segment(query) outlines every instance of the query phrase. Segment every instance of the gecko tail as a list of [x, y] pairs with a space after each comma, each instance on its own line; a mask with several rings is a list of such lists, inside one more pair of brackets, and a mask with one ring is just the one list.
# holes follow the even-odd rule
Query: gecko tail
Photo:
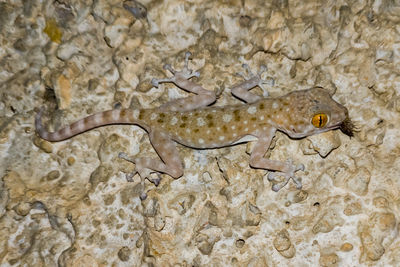
[[77, 134], [76, 131], [72, 131], [72, 125], [67, 126], [57, 131], [53, 132], [48, 131], [42, 122], [42, 118], [45, 111], [45, 107], [41, 107], [37, 113], [35, 117], [35, 125], [36, 133], [43, 139], [54, 142], [57, 141], [61, 141], [69, 138]]
[[44, 127], [42, 123], [42, 118], [45, 108], [42, 106], [37, 113], [35, 117], [35, 128], [38, 135], [43, 139], [49, 140], [48, 139], [49, 133]]
[[73, 123], [57, 131], [51, 132], [46, 129], [42, 123], [42, 118], [45, 108], [41, 107], [35, 118], [35, 126], [37, 134], [43, 139], [48, 141], [55, 142], [65, 140], [70, 138], [74, 136], [87, 131], [91, 129], [107, 125], [116, 124], [139, 124], [134, 115], [134, 111], [127, 109], [115, 109], [97, 113], [84, 118]]

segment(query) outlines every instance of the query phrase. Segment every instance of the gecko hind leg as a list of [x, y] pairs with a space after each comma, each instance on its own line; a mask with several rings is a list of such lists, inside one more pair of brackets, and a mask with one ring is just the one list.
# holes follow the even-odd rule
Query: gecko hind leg
[[[138, 173], [141, 179], [142, 192], [140, 197], [142, 201], [147, 198], [147, 194], [144, 192], [145, 188], [145, 181], [146, 179], [158, 186], [161, 179], [158, 173], [166, 173], [174, 178], [178, 178], [183, 175], [183, 165], [181, 159], [179, 158], [179, 154], [175, 144], [167, 134], [158, 130], [149, 131], [150, 142], [161, 159], [146, 157], [137, 157], [131, 158], [126, 153], [122, 152], [119, 153], [119, 158], [126, 160], [135, 164], [135, 171], [131, 173], [127, 174], [127, 181], [132, 180], [133, 175]], [[158, 179], [151, 179], [150, 174], [157, 171]]]
[[[137, 174], [139, 174], [141, 187], [140, 199], [143, 201], [147, 198], [147, 192], [145, 192], [145, 180], [148, 179], [151, 183], [152, 181], [150, 177], [151, 171], [152, 170], [146, 169], [138, 169], [135, 165], [135, 170], [129, 173], [125, 173], [127, 182], [134, 182], [133, 177]], [[118, 155], [119, 158], [123, 159], [132, 163], [136, 164], [136, 163], [138, 159], [129, 157], [125, 152], [120, 152]]]
[[165, 78], [159, 79], [153, 78], [151, 82], [153, 86], [158, 87], [160, 83], [166, 83], [168, 82], [175, 83], [176, 77], [177, 76], [186, 80], [187, 80], [193, 77], [199, 77], [200, 73], [196, 71], [197, 72], [193, 72], [193, 70], [189, 69], [188, 64], [190, 56], [191, 58], [191, 53], [186, 51], [185, 55], [184, 68], [180, 71], [178, 71], [172, 68], [173, 67], [169, 64], [165, 64], [163, 67], [164, 69], [170, 71], [173, 75], [175, 75], [170, 78]]
[[262, 97], [252, 93], [248, 91], [257, 86], [263, 90], [263, 97], [268, 97], [269, 93], [263, 84], [268, 84], [273, 87], [274, 83], [274, 79], [270, 78], [266, 79], [261, 78], [262, 73], [267, 72], [267, 67], [264, 65], [261, 66], [259, 71], [255, 74], [251, 71], [249, 66], [247, 64], [243, 64], [242, 66], [248, 74], [247, 76], [243, 71], [236, 74], [241, 76], [245, 81], [233, 86], [231, 89], [232, 94], [238, 98], [248, 103], [253, 103], [261, 99]]
[[185, 61], [183, 69], [180, 71], [174, 70], [170, 64], [163, 65], [165, 66], [163, 67], [174, 75], [170, 78], [156, 79], [152, 79], [153, 86], [158, 87], [160, 83], [172, 83], [184, 90], [195, 94], [196, 95], [174, 100], [160, 106], [159, 109], [161, 111], [185, 111], [192, 110], [203, 107], [207, 106], [215, 102], [216, 98], [216, 93], [205, 89], [200, 85], [188, 79], [201, 76], [199, 72], [193, 72], [188, 66], [189, 59], [192, 53], [189, 52], [185, 52]]

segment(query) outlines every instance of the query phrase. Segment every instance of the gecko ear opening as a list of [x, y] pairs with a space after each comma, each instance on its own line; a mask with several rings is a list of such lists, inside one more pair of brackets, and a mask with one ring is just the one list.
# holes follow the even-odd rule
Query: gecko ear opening
[[316, 113], [312, 118], [311, 122], [313, 126], [317, 128], [321, 128], [325, 126], [327, 124], [328, 120], [328, 115], [324, 113]]

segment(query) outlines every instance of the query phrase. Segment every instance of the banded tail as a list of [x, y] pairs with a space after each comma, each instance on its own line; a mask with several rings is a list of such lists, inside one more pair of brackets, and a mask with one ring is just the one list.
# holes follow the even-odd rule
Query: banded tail
[[88, 130], [102, 126], [114, 124], [138, 124], [137, 118], [138, 110], [124, 109], [115, 109], [97, 113], [84, 118], [73, 123], [61, 129], [54, 132], [50, 132], [46, 130], [42, 123], [41, 119], [43, 114], [44, 109], [43, 106], [36, 115], [35, 120], [35, 125], [36, 131], [40, 137], [44, 139], [52, 142], [65, 140], [81, 133], [88, 131]]

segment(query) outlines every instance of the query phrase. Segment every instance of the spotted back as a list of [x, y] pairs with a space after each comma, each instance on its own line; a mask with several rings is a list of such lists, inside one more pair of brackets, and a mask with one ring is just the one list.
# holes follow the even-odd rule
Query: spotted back
[[145, 122], [152, 129], [158, 129], [170, 134], [174, 140], [187, 146], [198, 148], [210, 148], [230, 145], [247, 135], [257, 135], [257, 133], [269, 131], [272, 127], [286, 133], [293, 138], [299, 138], [342, 127], [344, 122], [348, 120], [348, 112], [346, 108], [332, 99], [328, 91], [321, 88], [313, 88], [308, 90], [295, 91], [284, 96], [276, 98], [266, 98], [252, 104], [246, 104], [221, 107], [207, 107], [192, 111], [177, 112], [171, 111], [160, 112], [155, 109], [142, 110], [140, 114], [140, 120]]

